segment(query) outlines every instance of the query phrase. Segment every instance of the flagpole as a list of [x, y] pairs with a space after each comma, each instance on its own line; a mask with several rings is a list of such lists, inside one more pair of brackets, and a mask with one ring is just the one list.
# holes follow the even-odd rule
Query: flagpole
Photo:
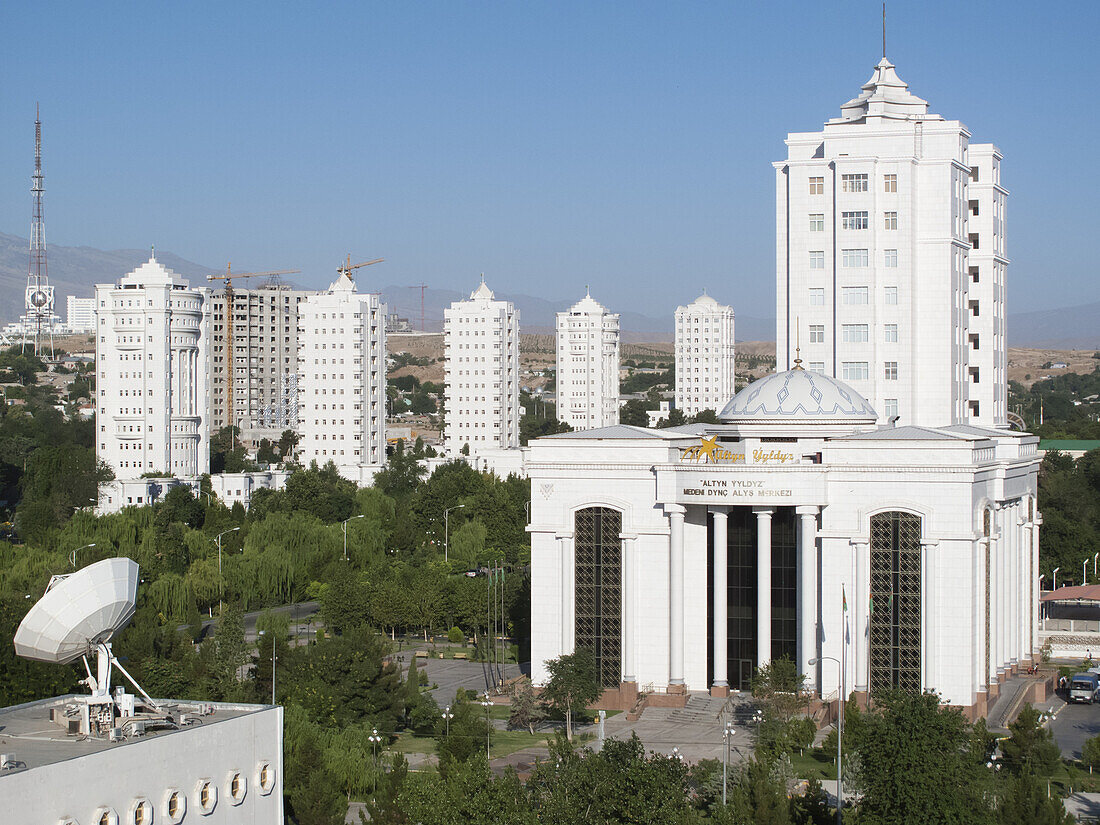
[[838, 703], [838, 751], [837, 774], [837, 821], [839, 825], [842, 820], [843, 797], [842, 768], [841, 758], [843, 743], [844, 712], [846, 696], [846, 654], [848, 642], [847, 609], [846, 590], [842, 582], [842, 624], [840, 680]]

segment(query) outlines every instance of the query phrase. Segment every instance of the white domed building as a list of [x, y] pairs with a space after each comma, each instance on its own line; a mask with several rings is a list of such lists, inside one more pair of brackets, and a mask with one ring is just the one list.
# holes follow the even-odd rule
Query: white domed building
[[881, 422], [868, 401], [844, 382], [798, 367], [757, 380], [728, 401], [717, 424], [695, 424], [661, 430], [620, 425], [532, 440], [526, 466], [532, 485], [532, 657], [534, 682], [546, 681], [545, 661], [585, 645], [595, 651], [606, 706], [631, 706], [639, 689], [668, 694], [746, 689], [755, 667], [782, 656], [795, 660], [813, 692], [826, 700], [838, 694], [840, 659], [845, 663], [844, 688], [862, 694], [888, 686], [940, 692], [948, 702], [981, 716], [1005, 675], [1029, 664], [1037, 653], [1037, 438], [1029, 434], [963, 425], [929, 428]]

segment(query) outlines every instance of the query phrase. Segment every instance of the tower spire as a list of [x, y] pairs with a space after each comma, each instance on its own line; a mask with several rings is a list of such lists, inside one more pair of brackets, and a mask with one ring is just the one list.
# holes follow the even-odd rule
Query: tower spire
[[886, 59], [886, 2], [883, 0], [882, 5], [882, 57]]
[[35, 141], [35, 166], [32, 178], [33, 212], [31, 234], [29, 246], [29, 262], [28, 279], [25, 294], [25, 314], [23, 320], [23, 336], [21, 349], [25, 351], [30, 343], [35, 355], [41, 355], [45, 346], [44, 337], [48, 335], [50, 357], [53, 357], [53, 323], [54, 293], [48, 282], [43, 207], [44, 177], [42, 172], [40, 108], [36, 102]]

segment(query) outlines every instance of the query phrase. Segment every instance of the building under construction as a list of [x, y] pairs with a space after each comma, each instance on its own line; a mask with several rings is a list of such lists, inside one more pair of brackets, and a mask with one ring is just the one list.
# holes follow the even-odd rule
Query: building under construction
[[[232, 286], [232, 323], [225, 288], [214, 292], [211, 324], [210, 367], [210, 414], [211, 434], [229, 425], [239, 426], [246, 435], [269, 429], [276, 435], [284, 430], [297, 428], [298, 312], [299, 305], [306, 297], [319, 294], [272, 281], [260, 286], [246, 289]], [[227, 342], [232, 328], [231, 347]]]

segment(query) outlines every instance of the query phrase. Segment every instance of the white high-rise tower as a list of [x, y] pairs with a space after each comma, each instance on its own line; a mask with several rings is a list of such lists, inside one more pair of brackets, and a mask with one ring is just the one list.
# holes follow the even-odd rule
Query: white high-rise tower
[[730, 306], [722, 305], [705, 293], [687, 306], [678, 306], [675, 312], [675, 405], [687, 416], [693, 416], [704, 410], [720, 411], [735, 393], [735, 364], [734, 311]]
[[584, 298], [566, 311], [556, 313], [557, 351], [557, 419], [577, 430], [590, 429], [618, 424], [619, 416], [620, 315], [610, 313], [587, 293]]
[[298, 330], [297, 374], [299, 441], [299, 459], [305, 466], [315, 461], [321, 466], [333, 461], [341, 475], [363, 485], [370, 484], [375, 472], [385, 464], [385, 308], [377, 294], [358, 293], [350, 274], [345, 272], [323, 293], [305, 296], [297, 306]]
[[193, 479], [209, 470], [207, 354], [210, 310], [209, 289], [190, 286], [185, 279], [152, 258], [114, 283], [95, 285], [96, 332], [96, 391], [97, 457], [109, 465], [118, 480], [138, 479], [147, 473]]
[[777, 369], [791, 369], [799, 347], [804, 367], [842, 379], [870, 400], [884, 422], [898, 415], [901, 424], [942, 425], [957, 423], [1004, 426], [1007, 418], [1005, 315], [1005, 212], [1007, 192], [1001, 185], [999, 150], [989, 144], [971, 144], [965, 125], [930, 113], [927, 102], [912, 94], [884, 56], [858, 97], [841, 106], [841, 116], [828, 121], [821, 132], [788, 134], [788, 159], [774, 164], [777, 177]]
[[444, 312], [445, 362], [445, 416], [444, 447], [452, 456], [467, 446], [472, 454], [494, 450], [519, 448], [519, 313], [510, 302], [494, 299], [494, 294], [483, 281], [467, 300], [453, 302]]

